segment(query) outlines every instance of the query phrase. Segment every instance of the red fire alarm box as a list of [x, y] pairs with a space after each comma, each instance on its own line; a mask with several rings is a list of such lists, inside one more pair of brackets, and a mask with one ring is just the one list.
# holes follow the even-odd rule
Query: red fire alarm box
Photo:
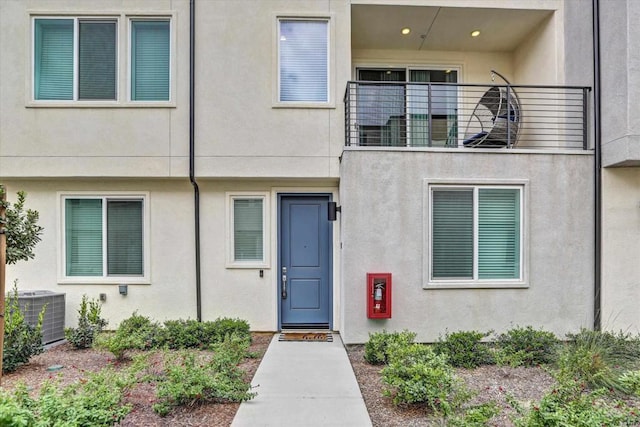
[[392, 308], [392, 277], [391, 273], [367, 273], [367, 316], [374, 319], [381, 318], [391, 318]]

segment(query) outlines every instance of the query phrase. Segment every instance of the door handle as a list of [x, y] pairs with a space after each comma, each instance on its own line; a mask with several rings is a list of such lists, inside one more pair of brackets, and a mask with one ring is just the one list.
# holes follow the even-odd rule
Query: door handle
[[282, 299], [286, 299], [287, 297], [287, 269], [286, 267], [282, 267], [282, 290], [281, 295]]

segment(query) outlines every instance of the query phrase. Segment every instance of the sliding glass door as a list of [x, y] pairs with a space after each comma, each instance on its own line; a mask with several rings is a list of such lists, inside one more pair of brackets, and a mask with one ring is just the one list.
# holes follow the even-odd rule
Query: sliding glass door
[[453, 70], [429, 70], [397, 68], [393, 69], [376, 69], [362, 68], [357, 70], [357, 77], [359, 81], [357, 96], [357, 119], [361, 146], [457, 146], [457, 118], [456, 114], [457, 94], [455, 86], [428, 85], [422, 83], [457, 83], [457, 72]]

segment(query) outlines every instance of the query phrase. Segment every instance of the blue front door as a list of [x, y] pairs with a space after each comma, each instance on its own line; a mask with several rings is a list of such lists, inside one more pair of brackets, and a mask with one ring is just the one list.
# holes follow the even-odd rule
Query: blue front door
[[280, 324], [283, 329], [294, 328], [331, 328], [331, 306], [332, 294], [331, 277], [332, 267], [331, 256], [332, 226], [328, 219], [328, 209], [329, 195], [280, 195], [279, 200], [279, 276]]

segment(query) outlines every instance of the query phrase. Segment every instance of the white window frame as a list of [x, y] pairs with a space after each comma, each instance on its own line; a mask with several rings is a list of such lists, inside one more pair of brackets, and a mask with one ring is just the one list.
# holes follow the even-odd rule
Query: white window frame
[[[31, 86], [31, 98], [34, 103], [59, 103], [90, 104], [91, 107], [97, 104], [110, 104], [117, 103], [120, 97], [119, 83], [120, 77], [119, 73], [120, 55], [120, 17], [112, 15], [94, 15], [80, 16], [76, 15], [52, 16], [49, 15], [45, 16], [31, 16], [31, 72], [30, 76]], [[36, 20], [64, 20], [73, 20], [73, 91], [72, 100], [44, 100], [36, 99], [35, 69], [36, 63], [36, 52], [35, 48], [36, 42], [35, 36], [36, 26]], [[80, 65], [79, 56], [79, 27], [80, 21], [109, 22], [115, 22], [115, 67], [116, 71], [115, 80], [115, 99], [109, 100], [91, 100], [79, 99], [79, 69]]]
[[[63, 284], [150, 284], [151, 279], [150, 214], [150, 197], [148, 192], [58, 192], [58, 199], [58, 246], [59, 250], [58, 263], [58, 283]], [[66, 243], [65, 228], [66, 224], [65, 211], [65, 203], [66, 199], [101, 199], [103, 203], [103, 233], [107, 233], [106, 218], [104, 214], [107, 200], [141, 200], [143, 205], [143, 276], [111, 276], [107, 275], [106, 263], [107, 241], [103, 239], [102, 255], [103, 259], [103, 276], [66, 276]]]
[[[159, 10], [152, 13], [106, 13], [102, 15], [69, 12], [64, 14], [58, 14], [51, 12], [37, 12], [30, 15], [31, 26], [30, 30], [30, 73], [25, 76], [25, 107], [30, 108], [176, 108], [176, 83], [174, 78], [177, 74], [176, 51], [177, 44], [176, 25], [176, 12]], [[74, 19], [74, 84], [73, 91], [74, 95], [72, 100], [39, 100], [35, 98], [35, 19]], [[169, 21], [170, 31], [169, 88], [169, 100], [141, 101], [131, 100], [131, 21], [141, 21], [144, 20], [154, 21], [161, 20]], [[85, 20], [105, 21], [107, 20], [116, 21], [116, 100], [77, 100], [78, 92], [77, 84], [78, 74], [78, 21]]]
[[[471, 288], [475, 289], [490, 288], [528, 288], [528, 225], [529, 187], [528, 180], [511, 180], [507, 181], [487, 180], [459, 180], [453, 181], [434, 179], [428, 179], [424, 181], [423, 199], [424, 212], [423, 267], [424, 274], [423, 281], [423, 289], [450, 289]], [[515, 279], [478, 279], [478, 192], [480, 188], [519, 190], [520, 194], [520, 277]], [[473, 233], [474, 237], [473, 252], [473, 279], [432, 279], [432, 241], [431, 237], [432, 221], [432, 195], [434, 189], [472, 189], [474, 193], [473, 198]]]
[[[310, 14], [275, 14], [273, 21], [274, 23], [273, 50], [275, 57], [273, 61], [273, 68], [274, 82], [272, 91], [273, 95], [272, 103], [274, 108], [335, 108], [335, 98], [333, 94], [335, 86], [334, 58], [335, 46], [335, 32], [334, 23], [335, 19], [333, 14], [324, 15]], [[327, 22], [327, 101], [318, 102], [310, 101], [280, 101], [280, 88], [281, 84], [280, 79], [280, 25], [281, 21], [318, 21]]]
[[[270, 221], [269, 217], [270, 213], [269, 192], [265, 191], [263, 192], [226, 192], [226, 225], [225, 230], [226, 240], [226, 268], [241, 268], [266, 269], [270, 267]], [[263, 206], [263, 256], [262, 260], [235, 260], [235, 254], [234, 225], [234, 204], [235, 200], [252, 200], [257, 199], [262, 200]]]
[[[140, 16], [127, 16], [127, 41], [126, 60], [127, 68], [126, 72], [127, 90], [127, 102], [132, 105], [139, 106], [147, 105], [151, 106], [167, 104], [172, 104], [175, 98], [174, 87], [174, 75], [176, 74], [175, 65], [175, 47], [176, 49], [174, 24], [175, 20], [172, 16], [162, 15], [157, 16], [144, 15]], [[133, 84], [131, 56], [132, 52], [132, 44], [133, 22], [145, 21], [169, 21], [169, 100], [155, 100], [151, 101], [141, 100], [132, 100], [132, 88]]]

